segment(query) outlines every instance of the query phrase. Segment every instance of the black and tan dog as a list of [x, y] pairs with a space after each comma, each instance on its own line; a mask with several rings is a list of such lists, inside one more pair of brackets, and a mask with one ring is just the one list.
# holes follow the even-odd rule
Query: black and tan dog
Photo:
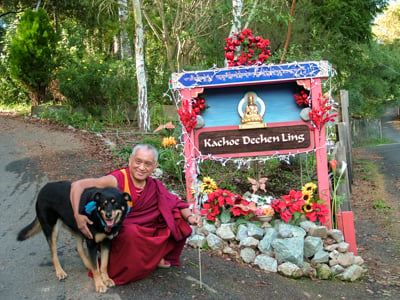
[[[68, 276], [61, 266], [57, 253], [57, 239], [60, 220], [63, 222], [75, 238], [78, 252], [83, 262], [88, 269], [92, 271], [95, 284], [96, 292], [105, 292], [109, 286], [115, 286], [114, 282], [108, 275], [107, 270], [111, 239], [117, 235], [122, 225], [122, 223], [129, 210], [128, 201], [132, 201], [128, 193], [124, 193], [113, 187], [108, 187], [103, 189], [91, 188], [84, 190], [80, 200], [79, 212], [88, 216], [88, 217], [94, 224], [88, 226], [93, 236], [93, 239], [86, 239], [77, 226], [70, 200], [71, 183], [66, 181], [47, 183], [40, 191], [37, 198], [36, 207], [36, 217], [34, 221], [19, 232], [17, 240], [22, 241], [29, 238], [42, 230], [46, 238], [50, 248], [57, 278], [61, 280]], [[99, 268], [97, 257], [97, 252], [100, 246], [101, 253], [101, 267]], [[88, 252], [88, 256], [86, 255], [83, 245], [83, 240], [86, 240]]]

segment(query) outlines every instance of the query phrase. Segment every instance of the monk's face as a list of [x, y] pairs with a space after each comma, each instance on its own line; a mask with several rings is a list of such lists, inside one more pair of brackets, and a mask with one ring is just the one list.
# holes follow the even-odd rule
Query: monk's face
[[129, 161], [129, 166], [130, 174], [135, 184], [139, 184], [138, 188], [154, 171], [157, 168], [158, 164], [155, 160], [155, 156], [153, 151], [143, 148], [139, 148], [135, 153], [135, 154], [130, 156]]

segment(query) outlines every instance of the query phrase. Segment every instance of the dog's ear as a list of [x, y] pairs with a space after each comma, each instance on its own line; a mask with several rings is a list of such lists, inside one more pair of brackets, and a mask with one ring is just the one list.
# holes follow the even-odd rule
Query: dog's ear
[[96, 192], [94, 196], [94, 199], [96, 202], [100, 201], [101, 197], [101, 192]]
[[133, 201], [131, 199], [131, 196], [127, 193], [124, 192], [123, 195], [124, 200], [127, 202]]

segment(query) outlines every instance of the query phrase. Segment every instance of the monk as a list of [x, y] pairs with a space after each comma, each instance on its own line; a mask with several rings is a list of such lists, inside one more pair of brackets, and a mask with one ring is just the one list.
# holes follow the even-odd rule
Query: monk
[[158, 267], [167, 268], [173, 265], [177, 266], [181, 265], [180, 258], [186, 239], [191, 233], [191, 228], [187, 224], [200, 226], [201, 219], [200, 215], [195, 215], [190, 211], [188, 203], [180, 199], [175, 195], [167, 191], [166, 187], [159, 181], [150, 176], [158, 165], [158, 152], [153, 146], [146, 144], [139, 144], [133, 148], [129, 161], [128, 167], [116, 170], [102, 177], [96, 178], [87, 178], [73, 182], [70, 195], [75, 217], [78, 227], [86, 237], [93, 239], [87, 225], [93, 223], [84, 215], [79, 214], [79, 200], [84, 189], [91, 187], [102, 188], [112, 186], [130, 194], [132, 199], [131, 208], [118, 235], [113, 239], [108, 268], [108, 274], [114, 281], [118, 285], [141, 279], [148, 276]]

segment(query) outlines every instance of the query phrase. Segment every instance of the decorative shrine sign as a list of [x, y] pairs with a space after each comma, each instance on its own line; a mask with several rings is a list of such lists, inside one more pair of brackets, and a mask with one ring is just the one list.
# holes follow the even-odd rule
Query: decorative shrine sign
[[310, 130], [309, 126], [303, 122], [288, 122], [296, 124], [289, 126], [287, 121], [284, 126], [277, 124], [263, 128], [245, 129], [241, 129], [237, 126], [231, 126], [211, 127], [197, 130], [195, 136], [195, 143], [197, 147], [202, 155], [211, 155], [223, 157], [236, 157], [251, 156], [276, 155], [294, 153], [297, 151], [305, 151], [314, 149], [314, 132]]

